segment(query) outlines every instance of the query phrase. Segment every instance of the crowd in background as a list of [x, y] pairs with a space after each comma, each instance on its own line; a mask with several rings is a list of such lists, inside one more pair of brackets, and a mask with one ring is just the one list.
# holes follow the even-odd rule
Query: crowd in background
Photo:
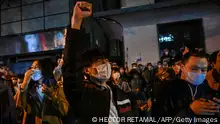
[[[51, 65], [50, 60], [35, 60], [29, 70], [23, 75], [14, 75], [7, 67], [3, 66], [1, 68], [2, 78], [3, 84], [7, 84], [12, 90], [12, 92], [16, 106], [16, 116], [15, 121], [22, 124], [29, 123], [34, 123], [38, 124], [42, 121], [53, 124], [58, 123], [65, 122], [68, 111], [69, 104], [65, 97], [63, 90], [63, 80], [62, 67], [64, 63], [63, 61], [64, 55], [58, 59], [57, 64], [53, 71]], [[181, 79], [182, 68], [184, 65], [184, 56], [186, 56], [191, 52], [186, 46], [185, 51], [189, 52], [182, 52], [180, 56], [170, 57], [167, 49], [165, 50], [165, 54], [161, 57], [161, 61], [158, 62], [156, 66], [154, 66], [150, 63], [146, 63], [146, 65], [136, 63], [132, 63], [132, 67], [130, 70], [127, 65], [122, 66], [118, 66], [116, 62], [110, 62], [111, 66], [111, 74], [109, 79], [107, 82], [108, 86], [113, 85], [117, 87], [126, 93], [130, 94], [130, 98], [131, 98], [135, 101], [136, 111], [134, 116], [143, 117], [149, 117], [155, 115], [159, 115], [154, 113], [157, 109], [153, 109], [153, 105], [157, 103], [157, 99], [161, 99], [162, 96], [157, 95], [164, 91], [159, 90], [168, 82], [170, 82]], [[203, 83], [208, 87], [214, 91], [207, 95], [216, 95], [216, 93], [220, 93], [219, 77], [220, 54], [220, 50], [210, 55], [205, 54], [209, 63], [207, 69], [207, 74], [206, 79]], [[66, 123], [70, 123], [75, 124], [76, 120], [69, 117]], [[84, 80], [89, 80], [89, 75], [84, 75]], [[217, 82], [211, 82], [210, 79], [213, 79]], [[3, 120], [7, 122], [14, 120]], [[195, 52], [199, 53], [202, 51], [197, 51]], [[44, 80], [44, 76], [47, 80]], [[162, 102], [161, 104], [163, 106]]]
[[[29, 124], [90, 124], [93, 117], [158, 117], [162, 116], [167, 117], [208, 117], [219, 118], [220, 90], [220, 51], [216, 51], [210, 55], [206, 54], [201, 48], [190, 49], [185, 45], [176, 56], [171, 56], [168, 49], [164, 49], [164, 54], [155, 67], [150, 62], [143, 65], [138, 63], [132, 63], [132, 67], [130, 70], [127, 65], [120, 66], [114, 62], [110, 62], [102, 53], [98, 48], [89, 50], [83, 53], [80, 60], [80, 64], [77, 68], [74, 64], [76, 60], [72, 55], [77, 43], [72, 41], [81, 41], [84, 35], [80, 30], [81, 23], [80, 18], [82, 19], [91, 15], [91, 11], [83, 12], [79, 7], [86, 7], [90, 11], [91, 5], [84, 2], [78, 2], [74, 9], [74, 14], [71, 27], [67, 28], [67, 36], [65, 49], [64, 53], [57, 62], [55, 69], [50, 59], [35, 60], [23, 76], [15, 75], [5, 66], [2, 66], [0, 70], [1, 74], [1, 81], [0, 85], [2, 90], [0, 91], [1, 99], [1, 108], [1, 124], [12, 124], [16, 123]], [[80, 70], [83, 75], [83, 79], [78, 82], [76, 81], [75, 70]], [[9, 98], [2, 97], [5, 92]], [[116, 122], [107, 122], [113, 124], [119, 124]], [[129, 124], [127, 121], [125, 124]]]

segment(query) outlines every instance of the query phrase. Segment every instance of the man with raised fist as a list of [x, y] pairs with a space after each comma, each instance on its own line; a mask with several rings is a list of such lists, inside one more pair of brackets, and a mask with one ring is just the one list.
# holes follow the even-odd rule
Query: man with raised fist
[[[120, 123], [116, 121], [106, 122], [105, 118], [132, 117], [135, 109], [133, 109], [133, 101], [129, 98], [129, 94], [126, 93], [121, 90], [111, 82], [107, 82], [111, 75], [111, 66], [108, 60], [104, 55], [99, 48], [90, 49], [82, 54], [80, 58], [80, 63], [76, 68], [76, 50], [79, 46], [85, 36], [84, 32], [82, 32], [81, 27], [83, 20], [88, 17], [92, 15], [92, 4], [85, 2], [77, 2], [74, 8], [74, 11], [71, 22], [71, 26], [67, 30], [66, 43], [64, 51], [64, 64], [62, 68], [64, 81], [64, 90], [67, 98], [72, 108], [70, 108], [73, 112], [79, 124], [90, 124], [95, 123], [118, 124]], [[81, 81], [75, 81], [79, 79], [79, 77], [76, 77], [76, 70], [78, 69], [83, 70], [84, 75], [88, 78], [83, 81], [83, 75]], [[124, 123], [129, 124], [128, 121]]]

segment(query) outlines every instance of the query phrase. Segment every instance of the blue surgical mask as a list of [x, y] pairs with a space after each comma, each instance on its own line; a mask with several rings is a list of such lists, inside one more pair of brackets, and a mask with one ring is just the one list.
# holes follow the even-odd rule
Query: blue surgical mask
[[41, 79], [42, 78], [42, 74], [40, 70], [39, 69], [35, 69], [34, 71], [33, 69], [33, 75], [31, 76], [32, 80], [37, 81]]
[[206, 74], [197, 73], [193, 72], [187, 72], [187, 75], [185, 80], [192, 84], [197, 86], [203, 83], [206, 77]]

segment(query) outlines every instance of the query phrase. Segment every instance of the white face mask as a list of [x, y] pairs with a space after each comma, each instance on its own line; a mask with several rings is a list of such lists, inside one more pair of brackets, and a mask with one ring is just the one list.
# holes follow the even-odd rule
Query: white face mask
[[185, 80], [194, 85], [197, 86], [203, 83], [206, 77], [206, 74], [197, 73], [193, 72], [187, 72], [186, 70], [185, 75], [186, 76]]
[[113, 75], [114, 79], [119, 79], [120, 77], [120, 73], [114, 73]]
[[98, 79], [99, 82], [102, 83], [108, 80], [111, 76], [111, 67], [110, 63], [106, 63], [101, 65], [100, 65], [96, 67], [97, 71], [97, 75], [91, 75], [94, 77], [97, 79]]
[[35, 69], [34, 71], [33, 69], [33, 75], [31, 76], [32, 80], [37, 81], [41, 79], [42, 78], [42, 74], [40, 70], [39, 69]]

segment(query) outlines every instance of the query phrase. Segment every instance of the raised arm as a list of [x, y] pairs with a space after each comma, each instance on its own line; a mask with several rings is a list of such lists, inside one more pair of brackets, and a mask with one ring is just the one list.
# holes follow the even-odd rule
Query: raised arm
[[[88, 17], [91, 15], [92, 11], [92, 5], [86, 2], [77, 2], [74, 8], [73, 13], [74, 11], [71, 22], [71, 27], [68, 27], [66, 37], [66, 42], [64, 52], [64, 64], [62, 68], [63, 77], [64, 83], [63, 82], [64, 91], [65, 95], [71, 106], [76, 106], [77, 102], [76, 102], [79, 97], [80, 99], [80, 95], [78, 91], [80, 90], [79, 85], [81, 84], [77, 84], [76, 81], [76, 55], [77, 49], [79, 46], [79, 45], [84, 39], [85, 34], [80, 30], [82, 23], [83, 19]], [[87, 8], [88, 11], [83, 11], [79, 8]]]

